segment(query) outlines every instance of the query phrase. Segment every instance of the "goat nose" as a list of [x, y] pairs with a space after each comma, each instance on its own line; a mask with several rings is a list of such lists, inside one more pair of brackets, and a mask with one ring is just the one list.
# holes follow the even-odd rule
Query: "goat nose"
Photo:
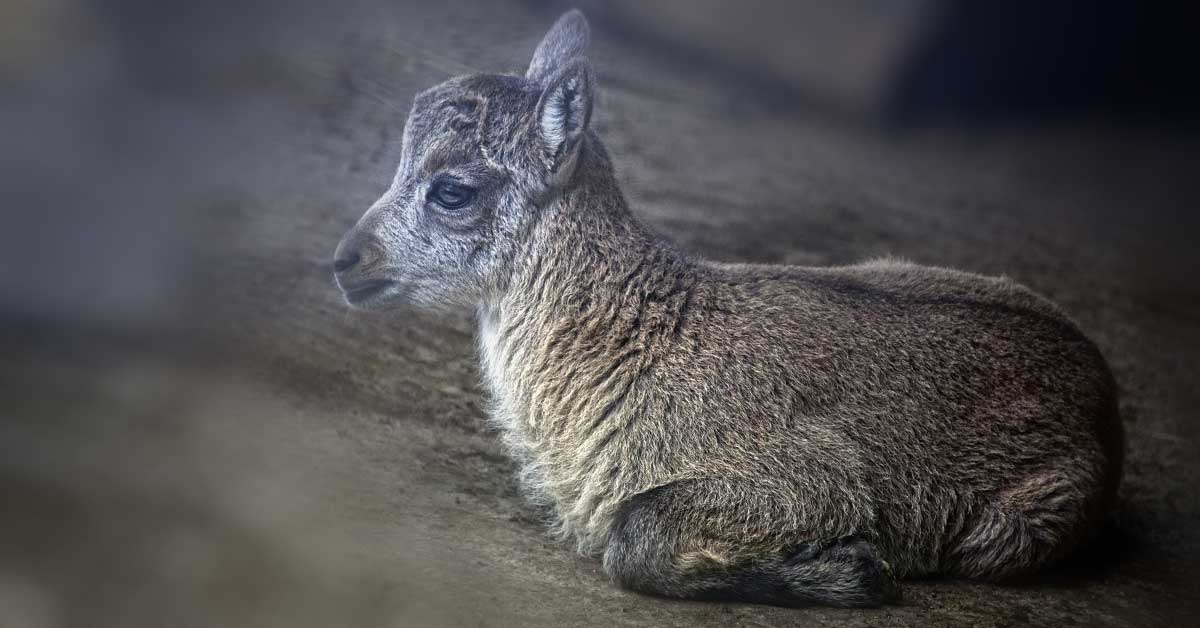
[[347, 254], [343, 257], [334, 260], [334, 268], [335, 272], [340, 273], [350, 269], [358, 263], [361, 258], [358, 252], [356, 251]]

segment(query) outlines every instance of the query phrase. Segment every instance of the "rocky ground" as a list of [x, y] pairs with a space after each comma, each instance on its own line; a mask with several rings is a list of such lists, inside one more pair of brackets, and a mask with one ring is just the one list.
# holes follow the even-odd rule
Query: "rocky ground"
[[0, 68], [19, 90], [5, 101], [7, 198], [0, 341], [0, 607], [12, 626], [556, 626], [1165, 625], [1196, 612], [1200, 513], [1200, 361], [1200, 286], [1197, 282], [1195, 140], [1159, 128], [1074, 119], [981, 128], [883, 129], [862, 112], [844, 115], [721, 65], [690, 60], [643, 28], [638, 37], [603, 19], [593, 35], [601, 94], [595, 119], [635, 210], [653, 228], [692, 251], [721, 260], [834, 265], [884, 255], [1014, 277], [1063, 304], [1109, 359], [1121, 386], [1129, 452], [1120, 503], [1102, 539], [1068, 564], [1032, 581], [1001, 586], [944, 580], [909, 582], [903, 606], [861, 611], [674, 602], [622, 592], [608, 583], [598, 564], [549, 539], [515, 493], [511, 465], [486, 425], [470, 320], [405, 310], [383, 315], [349, 314], [330, 281], [329, 262], [338, 238], [386, 187], [397, 162], [405, 112], [414, 93], [455, 73], [520, 70], [556, 11], [540, 3], [447, 1], [419, 6], [363, 0], [331, 8], [258, 1], [233, 13], [173, 3], [64, 12], [29, 2], [21, 37], [7, 38]]

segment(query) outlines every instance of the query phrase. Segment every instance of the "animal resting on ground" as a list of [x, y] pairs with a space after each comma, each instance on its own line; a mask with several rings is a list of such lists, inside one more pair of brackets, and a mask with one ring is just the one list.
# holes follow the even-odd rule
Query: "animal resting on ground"
[[602, 555], [605, 571], [626, 588], [660, 596], [798, 605], [874, 606], [898, 599], [897, 577], [936, 573], [997, 580], [1028, 573], [1063, 557], [1097, 530], [1119, 482], [1123, 445], [1114, 381], [1099, 351], [1057, 306], [1009, 280], [888, 260], [831, 268], [716, 263], [685, 254], [649, 232], [630, 213], [601, 140], [589, 127], [595, 94], [586, 19], [576, 10], [562, 16], [540, 43], [524, 76], [479, 74], [454, 78], [417, 95], [404, 131], [401, 161], [391, 187], [343, 238], [334, 257], [336, 279], [351, 306], [385, 310], [396, 304], [477, 309], [479, 350], [493, 417], [520, 466], [524, 492], [553, 515], [553, 530], [588, 555]]

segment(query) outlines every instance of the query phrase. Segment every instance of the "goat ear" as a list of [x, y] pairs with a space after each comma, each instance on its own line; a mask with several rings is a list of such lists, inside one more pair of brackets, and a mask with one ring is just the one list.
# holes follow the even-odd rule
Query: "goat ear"
[[550, 78], [540, 97], [537, 110], [538, 133], [548, 156], [551, 173], [568, 174], [572, 168], [591, 115], [593, 99], [593, 81], [591, 68], [586, 59], [579, 58], [569, 63]]
[[566, 64], [575, 59], [586, 56], [590, 38], [588, 22], [579, 10], [571, 10], [561, 16], [546, 34], [536, 49], [526, 73], [526, 78], [546, 86], [551, 78]]

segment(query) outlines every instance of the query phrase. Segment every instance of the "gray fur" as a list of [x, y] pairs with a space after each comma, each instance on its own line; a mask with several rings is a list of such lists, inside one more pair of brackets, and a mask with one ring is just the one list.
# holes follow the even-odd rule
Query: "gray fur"
[[[944, 573], [992, 580], [1032, 572], [1067, 554], [1095, 530], [1118, 484], [1123, 446], [1114, 383], [1100, 353], [1058, 307], [1009, 280], [888, 260], [831, 268], [722, 264], [685, 255], [646, 230], [630, 213], [601, 142], [588, 128], [594, 92], [584, 16], [574, 11], [561, 18], [539, 47], [526, 76], [478, 75], [455, 78], [418, 95], [406, 125], [401, 162], [392, 186], [339, 244], [337, 280], [354, 306], [381, 310], [406, 301], [431, 307], [476, 307], [484, 378], [493, 398], [492, 416], [520, 464], [528, 495], [555, 513], [555, 531], [589, 555], [602, 555], [607, 572], [625, 586], [656, 595], [747, 600], [777, 604], [875, 605], [896, 598], [893, 576]], [[448, 211], [429, 200], [433, 183], [446, 175], [479, 192], [465, 208]]]

